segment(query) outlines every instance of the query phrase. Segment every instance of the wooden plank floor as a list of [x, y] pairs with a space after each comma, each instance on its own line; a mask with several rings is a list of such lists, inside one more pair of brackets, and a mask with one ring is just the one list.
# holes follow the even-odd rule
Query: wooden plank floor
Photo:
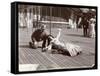
[[[30, 41], [30, 37], [31, 33], [29, 31], [26, 35], [25, 31], [20, 30], [19, 39], [19, 64], [38, 64], [44, 68], [40, 68], [39, 70], [44, 70], [46, 67], [46, 69], [57, 68], [75, 68], [88, 67], [92, 67], [95, 63], [95, 39], [81, 37], [80, 35], [82, 34], [80, 29], [80, 31], [73, 30], [75, 31], [71, 30], [67, 30], [67, 31], [67, 33], [65, 33], [66, 31], [62, 31], [64, 32], [64, 34], [61, 39], [64, 39], [66, 42], [69, 41], [73, 43], [81, 46], [83, 50], [83, 51], [80, 55], [73, 57], [71, 57], [59, 54], [52, 54], [49, 52], [41, 52], [41, 48], [35, 49], [33, 49], [29, 48], [28, 43]], [[73, 36], [74, 34], [78, 34], [80, 36]], [[67, 36], [65, 35], [67, 34]], [[30, 36], [27, 36], [28, 35]]]

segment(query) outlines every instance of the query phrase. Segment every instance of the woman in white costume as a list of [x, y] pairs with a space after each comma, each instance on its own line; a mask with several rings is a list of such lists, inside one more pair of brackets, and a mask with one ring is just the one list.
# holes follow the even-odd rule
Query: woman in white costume
[[95, 36], [95, 25], [96, 21], [95, 18], [91, 18], [89, 21], [89, 37], [94, 38]]
[[57, 29], [59, 30], [57, 37], [55, 39], [53, 36], [49, 36], [50, 40], [51, 38], [50, 44], [44, 49], [48, 51], [49, 51], [53, 49], [54, 49], [58, 50], [56, 51], [62, 53], [62, 54], [66, 54], [65, 53], [70, 56], [75, 56], [81, 53], [82, 49], [81, 50], [80, 46], [70, 43], [64, 43], [59, 41], [59, 38], [61, 33], [61, 29]]

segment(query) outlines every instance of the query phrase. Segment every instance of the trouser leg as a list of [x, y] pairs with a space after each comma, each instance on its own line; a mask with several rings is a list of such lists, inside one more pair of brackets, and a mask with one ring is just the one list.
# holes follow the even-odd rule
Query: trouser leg
[[87, 27], [85, 30], [86, 36], [88, 36], [87, 31]]
[[85, 35], [85, 28], [83, 28], [83, 35], [85, 38], [86, 33]]
[[36, 43], [36, 42], [35, 38], [31, 38], [32, 40], [32, 42], [29, 42], [29, 46], [34, 49], [38, 48], [37, 47], [35, 43]]

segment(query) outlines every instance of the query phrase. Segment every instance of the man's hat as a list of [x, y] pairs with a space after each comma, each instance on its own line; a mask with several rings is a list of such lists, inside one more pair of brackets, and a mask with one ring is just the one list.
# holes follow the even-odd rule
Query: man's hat
[[41, 27], [41, 29], [46, 29], [46, 25], [44, 24], [42, 24]]

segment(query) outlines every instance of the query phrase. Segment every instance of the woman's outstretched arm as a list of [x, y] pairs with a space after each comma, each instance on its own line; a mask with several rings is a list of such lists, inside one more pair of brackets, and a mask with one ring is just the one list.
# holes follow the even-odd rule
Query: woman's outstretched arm
[[61, 29], [59, 28], [58, 30], [58, 34], [56, 38], [58, 40], [59, 40], [61, 33]]

